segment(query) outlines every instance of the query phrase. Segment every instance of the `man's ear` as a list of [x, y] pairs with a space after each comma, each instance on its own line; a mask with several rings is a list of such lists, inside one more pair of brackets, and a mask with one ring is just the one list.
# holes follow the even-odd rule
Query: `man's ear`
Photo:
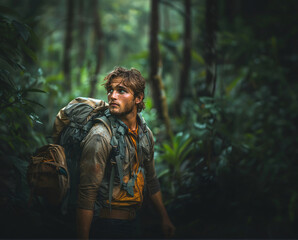
[[141, 103], [144, 97], [144, 95], [145, 94], [141, 93], [135, 97], [135, 101], [137, 105], [138, 104]]

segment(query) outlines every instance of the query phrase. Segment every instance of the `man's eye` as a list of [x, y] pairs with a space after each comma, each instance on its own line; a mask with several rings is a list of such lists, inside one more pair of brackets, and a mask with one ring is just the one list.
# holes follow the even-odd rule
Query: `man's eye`
[[108, 94], [113, 92], [113, 89], [109, 89], [108, 92]]
[[121, 89], [120, 88], [119, 93], [123, 94], [127, 92], [123, 89]]

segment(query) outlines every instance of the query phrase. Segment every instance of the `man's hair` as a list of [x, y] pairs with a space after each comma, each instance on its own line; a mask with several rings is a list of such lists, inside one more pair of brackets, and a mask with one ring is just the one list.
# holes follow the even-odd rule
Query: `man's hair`
[[145, 80], [141, 74], [138, 70], [133, 68], [129, 69], [128, 69], [121, 67], [115, 67], [113, 71], [108, 74], [104, 79], [105, 81], [104, 86], [107, 91], [110, 87], [112, 80], [119, 77], [123, 79], [122, 83], [124, 85], [132, 90], [134, 94], [134, 97], [137, 97], [143, 94], [143, 100], [138, 104], [137, 105], [137, 111], [140, 112], [144, 109], [145, 109], [145, 104], [143, 101], [145, 97], [145, 92], [144, 94], [145, 86]]

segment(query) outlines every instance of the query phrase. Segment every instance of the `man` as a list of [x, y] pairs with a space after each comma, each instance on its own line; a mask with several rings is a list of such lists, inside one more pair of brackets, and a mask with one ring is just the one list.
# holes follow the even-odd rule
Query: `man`
[[[83, 147], [80, 165], [80, 180], [77, 211], [77, 229], [78, 237], [87, 240], [90, 236], [94, 238], [105, 238], [109, 237], [118, 238], [128, 238], [133, 237], [132, 233], [134, 232], [133, 225], [137, 209], [142, 205], [143, 197], [144, 181], [146, 184], [151, 200], [160, 214], [163, 232], [167, 238], [173, 236], [175, 229], [169, 218], [162, 201], [162, 197], [158, 180], [155, 172], [153, 155], [154, 147], [153, 135], [138, 113], [145, 109], [144, 100], [145, 81], [140, 72], [135, 69], [127, 69], [119, 67], [113, 70], [109, 75], [105, 77], [105, 86], [108, 96], [109, 108], [109, 112], [115, 121], [111, 125], [119, 130], [123, 128], [124, 136], [119, 135], [115, 138], [109, 124], [104, 121], [100, 122], [93, 127], [80, 145]], [[122, 144], [119, 151], [122, 152], [121, 161], [122, 166], [120, 166], [113, 156], [120, 156], [119, 152], [115, 153], [112, 146], [114, 140]], [[111, 177], [113, 166], [117, 165], [117, 173], [115, 178]], [[99, 215], [96, 220], [93, 215], [97, 215], [97, 211], [94, 211], [95, 205], [99, 207]], [[112, 192], [109, 197], [109, 189], [112, 185]]]

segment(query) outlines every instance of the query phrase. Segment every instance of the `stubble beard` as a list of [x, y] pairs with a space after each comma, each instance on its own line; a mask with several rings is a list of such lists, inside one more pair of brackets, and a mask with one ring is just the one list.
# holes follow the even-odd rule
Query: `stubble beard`
[[110, 113], [116, 117], [118, 118], [122, 118], [126, 116], [131, 113], [134, 109], [134, 104], [135, 106], [134, 100], [133, 102], [130, 106], [130, 104], [125, 105], [125, 107], [123, 111], [119, 112], [114, 112], [110, 110]]

